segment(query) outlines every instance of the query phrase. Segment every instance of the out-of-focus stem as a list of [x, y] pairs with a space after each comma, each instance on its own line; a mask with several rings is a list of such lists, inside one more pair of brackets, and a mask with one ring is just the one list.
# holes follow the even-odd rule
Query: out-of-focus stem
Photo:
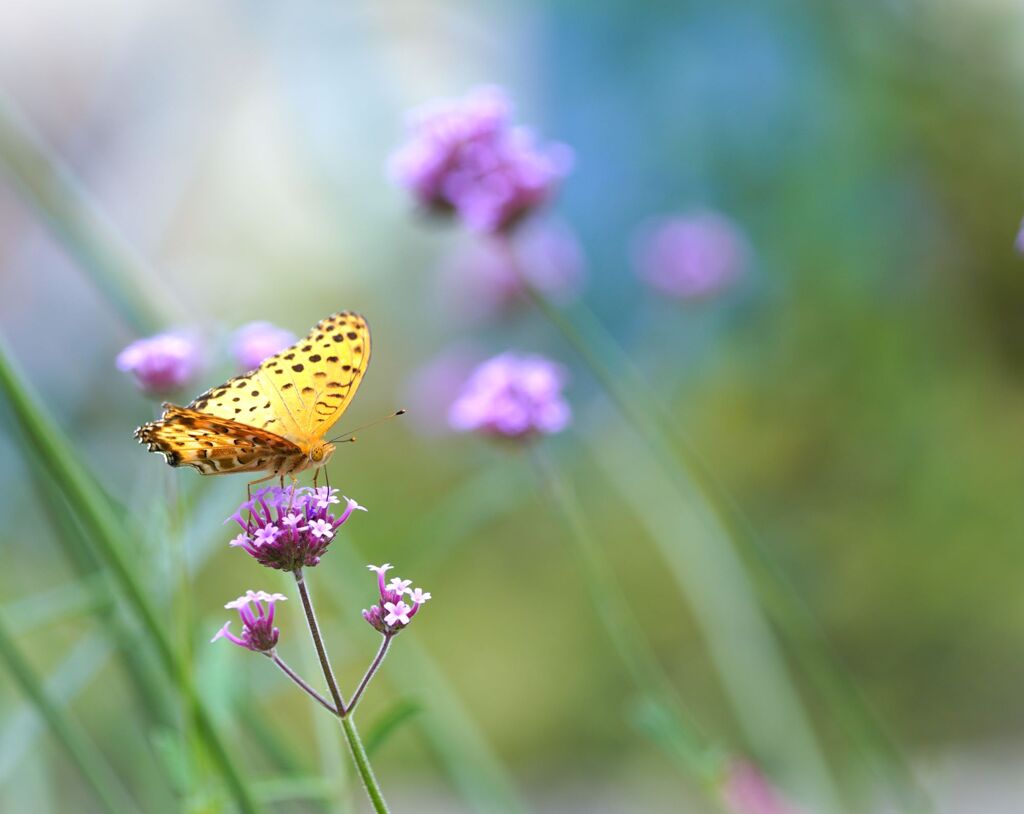
[[[670, 518], [676, 527], [671, 532], [661, 529], [653, 538], [673, 567], [677, 581], [693, 605], [724, 688], [758, 755], [775, 755], [791, 785], [805, 789], [824, 811], [841, 811], [839, 796], [807, 713], [789, 675], [781, 650], [762, 610], [742, 559], [731, 524], [732, 512], [721, 503], [719, 493], [692, 453], [685, 449], [663, 410], [646, 395], [651, 390], [637, 368], [593, 313], [580, 306], [572, 318], [558, 308], [530, 283], [507, 236], [496, 239], [529, 298], [580, 356], [603, 389], [642, 440], [651, 457], [658, 478], [671, 485], [677, 504], [689, 503], [693, 508], [685, 523], [686, 531], [699, 530], [684, 541], [678, 515]], [[738, 632], [748, 639], [741, 649], [735, 640]], [[709, 579], [717, 582], [714, 594], [706, 590]], [[751, 676], [757, 675], [756, 691]]]
[[367, 686], [381, 665], [386, 655], [389, 648], [392, 635], [384, 634], [378, 651], [373, 661], [370, 665], [352, 696], [345, 714], [353, 712], [359, 699]]
[[103, 762], [94, 746], [80, 728], [48, 694], [43, 681], [21, 652], [4, 624], [0, 621], [0, 657], [21, 689], [31, 701], [58, 741], [66, 750], [107, 810], [114, 814], [141, 810], [128, 795], [109, 766]]
[[338, 715], [338, 711], [332, 706], [330, 702], [321, 695], [303, 679], [275, 653], [269, 656], [275, 664], [299, 687], [322, 706], [334, 715]]
[[538, 486], [564, 525], [582, 567], [584, 578], [597, 613], [615, 650], [637, 688], [659, 706], [671, 719], [673, 755], [679, 758], [683, 769], [707, 789], [712, 787], [721, 773], [727, 751], [711, 743], [681, 707], [678, 695], [643, 635], [644, 627], [629, 606], [606, 560], [586, 526], [583, 512], [570, 487], [559, 474], [553, 463], [541, 449], [534, 448], [530, 457], [538, 474]]
[[212, 717], [196, 692], [191, 675], [172, 646], [165, 625], [122, 550], [121, 536], [123, 531], [114, 519], [115, 513], [40, 400], [32, 394], [15, 368], [6, 346], [0, 337], [0, 387], [20, 428], [29, 438], [47, 472], [60, 487], [63, 495], [80, 523], [98, 558], [104, 565], [146, 632], [146, 639], [153, 647], [164, 670], [180, 691], [187, 704], [200, 737], [220, 771], [240, 809], [247, 814], [260, 811], [231, 755], [216, 729]]
[[103, 215], [65, 165], [53, 155], [7, 93], [0, 87], [0, 166], [14, 181], [25, 198], [43, 218], [70, 253], [134, 328], [143, 333], [153, 332], [169, 321], [176, 321], [181, 315], [168, 309], [173, 299], [163, 288], [162, 282]]

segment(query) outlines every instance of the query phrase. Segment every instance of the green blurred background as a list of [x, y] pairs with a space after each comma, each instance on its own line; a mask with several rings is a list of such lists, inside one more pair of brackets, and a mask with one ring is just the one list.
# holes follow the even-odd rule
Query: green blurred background
[[[212, 354], [195, 392], [234, 373], [224, 349], [231, 329], [258, 318], [301, 332], [332, 310], [364, 312], [374, 328], [374, 362], [342, 429], [408, 405], [411, 417], [370, 430], [332, 459], [331, 482], [366, 506], [311, 577], [343, 684], [354, 684], [377, 642], [357, 614], [374, 596], [363, 563], [389, 561], [435, 595], [415, 630], [402, 636], [360, 715], [368, 723], [406, 702], [420, 708], [378, 749], [374, 764], [398, 811], [475, 811], [445, 762], [453, 748], [422, 717], [455, 704], [528, 808], [543, 811], [713, 811], [631, 719], [632, 685], [603, 638], [569, 547], [524, 457], [419, 420], [450, 394], [423, 394], [417, 370], [451, 348], [473, 360], [510, 348], [543, 352], [569, 366], [576, 427], [547, 446], [575, 488], [656, 653], [702, 728], [737, 754], [752, 752], [719, 684], [703, 638], [643, 526], [594, 452], [624, 428], [572, 351], [537, 313], [481, 324], [439, 291], [439, 273], [466, 237], [419, 217], [384, 172], [409, 107], [486, 82], [508, 87], [522, 120], [574, 148], [577, 162], [553, 208], [580, 236], [590, 273], [584, 299], [651, 379], [652, 392], [729, 495], [861, 691], [943, 812], [1020, 812], [1024, 661], [1020, 484], [1024, 475], [1024, 275], [1012, 245], [1024, 207], [1024, 5], [1008, 1], [872, 2], [484, 3], [54, 2], [0, 5], [0, 84], [55, 160], [66, 163], [94, 211], [137, 252], [166, 324], [201, 330]], [[107, 489], [126, 504], [136, 533], [132, 558], [240, 755], [263, 781], [305, 777], [272, 810], [316, 811], [320, 791], [337, 810], [363, 810], [334, 730], [262, 660], [206, 640], [227, 618], [220, 606], [249, 587], [289, 592], [289, 582], [228, 548], [224, 519], [244, 496], [243, 478], [207, 479], [165, 467], [132, 440], [132, 429], [157, 411], [112, 364], [117, 351], [140, 335], [90, 275], [80, 256], [14, 183], [0, 186], [0, 325], [13, 357]], [[189, 755], [188, 735], [146, 724], [77, 573], [60, 552], [55, 493], [42, 490], [5, 413], [0, 428], [0, 493], [3, 618], [145, 811], [218, 810], [204, 795], [177, 797], [163, 776], [169, 764], [195, 790], [209, 768]], [[649, 216], [706, 206], [726, 212], [747, 231], [755, 259], [749, 274], [727, 295], [689, 308], [658, 301], [629, 270], [629, 244], [635, 227]], [[87, 791], [14, 685], [0, 673], [0, 810], [94, 810]], [[857, 775], [833, 714], [810, 687], [783, 635], [783, 648], [837, 776]], [[315, 677], [297, 606], [285, 608], [282, 653]], [[238, 720], [265, 716], [264, 740], [286, 754], [264, 754]], [[896, 810], [867, 791], [856, 811]]]

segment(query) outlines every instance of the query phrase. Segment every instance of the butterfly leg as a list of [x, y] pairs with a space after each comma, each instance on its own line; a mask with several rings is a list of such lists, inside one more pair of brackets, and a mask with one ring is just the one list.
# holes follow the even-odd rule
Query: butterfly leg
[[247, 484], [247, 497], [250, 502], [252, 499], [251, 486], [264, 482], [273, 478], [275, 473], [271, 473], [265, 477], [252, 481]]

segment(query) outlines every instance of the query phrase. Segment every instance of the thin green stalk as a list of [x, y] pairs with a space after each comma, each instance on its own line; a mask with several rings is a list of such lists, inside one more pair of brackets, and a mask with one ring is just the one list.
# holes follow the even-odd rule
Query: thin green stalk
[[0, 619], [0, 657], [22, 691], [30, 700], [93, 789], [105, 808], [114, 814], [131, 811], [141, 811], [136, 803], [130, 798], [109, 766], [100, 758], [100, 754], [84, 732], [49, 695], [45, 688], [44, 680], [34, 669], [19, 649], [15, 640], [4, 623]]
[[339, 689], [330, 662], [319, 626], [309, 591], [300, 568], [293, 573], [300, 595], [306, 619], [320, 662], [323, 673], [336, 708], [355, 764], [367, 794], [377, 814], [388, 814], [389, 810], [362, 743], [353, 719], [347, 708]]
[[0, 166], [9, 175], [23, 195], [103, 292], [114, 303], [128, 323], [141, 333], [151, 332], [180, 315], [168, 313], [168, 303], [172, 302], [157, 275], [151, 271], [89, 198], [68, 167], [51, 153], [9, 95], [0, 87]]
[[354, 721], [352, 714], [345, 714], [340, 720], [354, 760], [363, 783], [377, 814], [388, 814], [389, 810], [380, 789]]
[[187, 703], [198, 733], [243, 812], [257, 812], [259, 807], [249, 792], [228, 750], [216, 731], [210, 714], [196, 693], [192, 679], [174, 650], [162, 620], [124, 554], [121, 541], [125, 533], [115, 519], [115, 512], [108, 499], [79, 460], [75, 452], [38, 397], [33, 395], [16, 371], [5, 343], [0, 338], [0, 389], [5, 395], [21, 431], [30, 439], [37, 456], [55, 482], [61, 485], [63, 495], [94, 546], [95, 553], [107, 569], [144, 629], [165, 671], [180, 689]]
[[721, 774], [727, 751], [711, 743], [682, 708], [675, 689], [644, 637], [644, 626], [634, 614], [598, 545], [589, 531], [581, 508], [571, 488], [543, 450], [535, 447], [530, 456], [538, 475], [538, 487], [564, 527], [582, 568], [582, 572], [597, 613], [614, 648], [637, 688], [670, 716], [672, 754], [679, 759], [683, 769], [705, 789], [710, 789]]

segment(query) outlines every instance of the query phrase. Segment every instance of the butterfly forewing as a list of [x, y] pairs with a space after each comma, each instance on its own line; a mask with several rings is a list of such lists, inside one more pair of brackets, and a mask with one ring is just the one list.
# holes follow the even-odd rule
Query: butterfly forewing
[[341, 312], [321, 320], [304, 339], [265, 360], [259, 367], [197, 397], [189, 406], [195, 410], [230, 419], [305, 443], [323, 436], [341, 415], [356, 392], [370, 357], [369, 329], [364, 318], [350, 312]]
[[267, 359], [257, 368], [203, 393], [184, 408], [168, 405], [161, 419], [141, 426], [135, 435], [153, 451], [162, 453], [172, 466], [191, 465], [204, 474], [265, 471], [285, 474], [305, 465], [309, 448], [328, 431], [346, 409], [362, 379], [370, 357], [370, 331], [364, 318], [351, 312], [341, 312], [321, 320], [303, 340]]

